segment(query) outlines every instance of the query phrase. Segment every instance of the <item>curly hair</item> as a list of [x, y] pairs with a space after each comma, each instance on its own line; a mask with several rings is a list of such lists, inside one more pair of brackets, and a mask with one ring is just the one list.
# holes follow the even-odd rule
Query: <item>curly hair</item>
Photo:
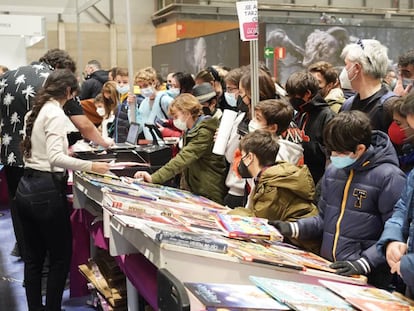
[[35, 97], [33, 107], [26, 121], [25, 132], [25, 136], [21, 144], [23, 154], [24, 158], [31, 158], [31, 148], [32, 150], [31, 137], [33, 128], [35, 121], [38, 116], [40, 111], [45, 104], [52, 99], [59, 100], [66, 99], [68, 95], [68, 88], [71, 94], [79, 90], [79, 86], [75, 75], [68, 69], [57, 69], [49, 75], [42, 89], [41, 88]]
[[55, 48], [57, 49], [52, 49], [47, 51], [39, 60], [39, 62], [43, 62], [47, 64], [53, 68], [54, 69], [68, 69], [73, 73], [77, 72], [76, 71], [76, 64], [75, 62], [66, 51], [59, 49]]

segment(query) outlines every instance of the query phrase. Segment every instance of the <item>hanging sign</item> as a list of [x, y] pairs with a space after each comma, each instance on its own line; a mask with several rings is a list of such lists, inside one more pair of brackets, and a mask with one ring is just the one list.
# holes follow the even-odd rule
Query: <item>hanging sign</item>
[[258, 40], [258, 8], [257, 1], [240, 1], [236, 3], [237, 11], [239, 22], [240, 34], [241, 40], [246, 41]]

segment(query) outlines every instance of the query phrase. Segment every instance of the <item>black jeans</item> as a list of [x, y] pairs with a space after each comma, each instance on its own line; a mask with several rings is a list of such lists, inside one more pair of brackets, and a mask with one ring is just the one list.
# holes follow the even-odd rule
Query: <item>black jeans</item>
[[[25, 254], [24, 259], [25, 264], [24, 273], [26, 294], [29, 311], [45, 310], [50, 311], [60, 311], [63, 292], [70, 265], [72, 250], [72, 237], [69, 211], [66, 198], [66, 186], [67, 178], [59, 174], [55, 174], [33, 170], [25, 170], [25, 175], [20, 179], [16, 194], [16, 205], [17, 213], [23, 229]], [[46, 306], [42, 306], [41, 285], [42, 268], [47, 252], [49, 256], [49, 271], [47, 281]]]
[[24, 168], [22, 167], [4, 166], [8, 188], [9, 197], [10, 201], [10, 208], [13, 226], [20, 257], [23, 258], [24, 254], [24, 248], [23, 231], [22, 226], [17, 215], [17, 210], [15, 204], [15, 196], [18, 185], [19, 182], [24, 173]]

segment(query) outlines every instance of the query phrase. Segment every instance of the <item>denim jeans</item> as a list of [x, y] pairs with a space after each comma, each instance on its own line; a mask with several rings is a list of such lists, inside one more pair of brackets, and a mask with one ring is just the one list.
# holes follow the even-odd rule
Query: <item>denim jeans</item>
[[[63, 292], [70, 264], [72, 249], [72, 237], [69, 213], [66, 197], [66, 178], [62, 175], [32, 170], [25, 170], [25, 175], [20, 179], [16, 194], [16, 204], [17, 214], [22, 225], [24, 240], [25, 255], [23, 259], [25, 263], [24, 273], [26, 294], [29, 311], [45, 310], [52, 311], [60, 311]], [[50, 263], [47, 281], [46, 303], [43, 307], [41, 292], [41, 280], [42, 268], [47, 253]]]

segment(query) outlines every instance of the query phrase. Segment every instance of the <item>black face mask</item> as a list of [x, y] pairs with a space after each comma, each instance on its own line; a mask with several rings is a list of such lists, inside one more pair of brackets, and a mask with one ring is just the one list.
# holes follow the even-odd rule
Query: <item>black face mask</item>
[[302, 106], [306, 103], [302, 98], [298, 98], [292, 97], [294, 98], [290, 98], [289, 100], [291, 104], [294, 108], [295, 110], [300, 111]]
[[240, 162], [238, 166], [238, 172], [242, 178], [251, 178], [252, 176], [249, 171], [247, 166], [244, 164], [243, 160], [240, 160]]
[[241, 97], [242, 96], [238, 96], [237, 101], [237, 107], [238, 111], [244, 112], [248, 112], [249, 111], [249, 107], [245, 104]]
[[204, 115], [212, 115], [212, 113], [209, 107], [207, 106], [203, 106], [202, 109]]

